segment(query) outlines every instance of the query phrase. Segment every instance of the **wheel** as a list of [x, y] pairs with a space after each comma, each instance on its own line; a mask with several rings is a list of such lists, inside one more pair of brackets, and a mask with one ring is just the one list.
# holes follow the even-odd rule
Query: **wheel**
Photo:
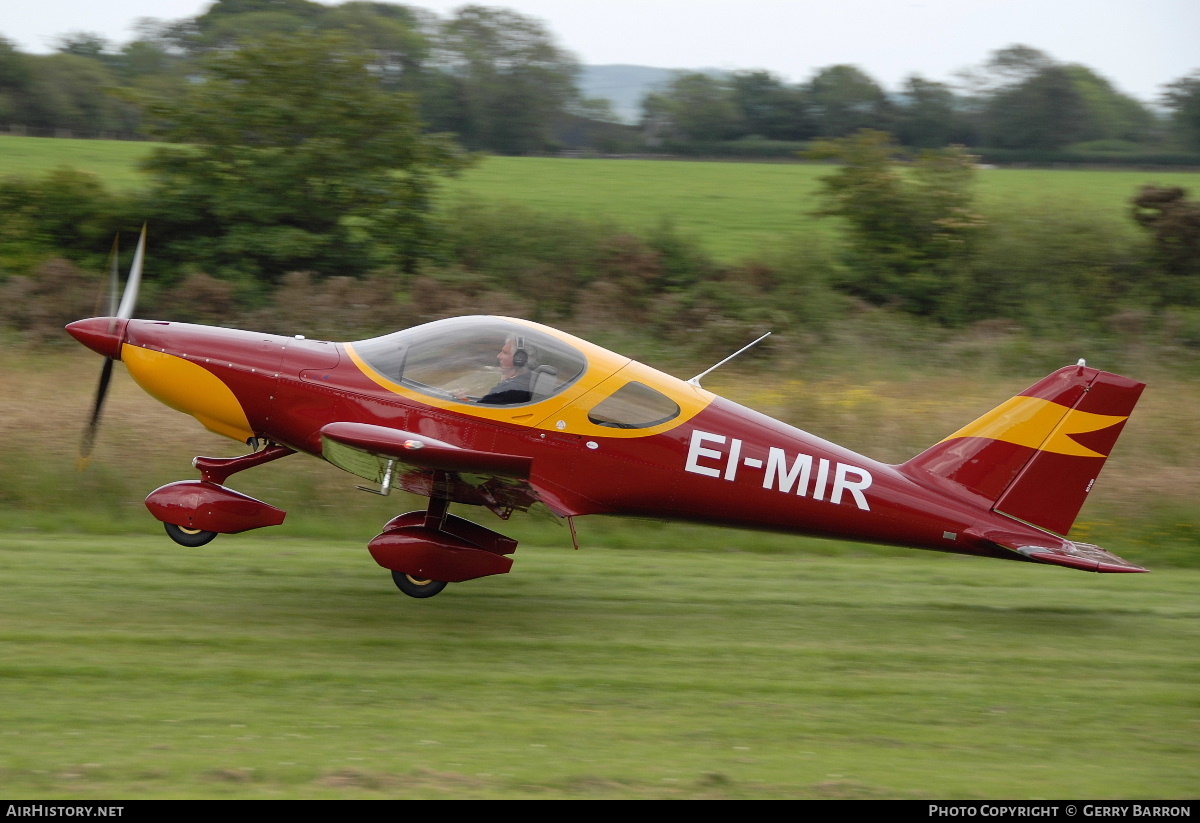
[[187, 528], [169, 523], [164, 523], [165, 531], [171, 539], [182, 546], [193, 548], [202, 546], [210, 542], [217, 536], [218, 532]]
[[392, 576], [396, 586], [405, 594], [411, 597], [423, 599], [435, 596], [447, 586], [447, 582], [419, 578], [400, 571], [392, 571]]

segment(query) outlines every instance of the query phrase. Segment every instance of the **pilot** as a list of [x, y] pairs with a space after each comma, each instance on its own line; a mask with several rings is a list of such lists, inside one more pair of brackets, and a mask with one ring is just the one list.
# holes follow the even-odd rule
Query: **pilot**
[[509, 405], [529, 402], [532, 398], [532, 370], [538, 366], [538, 350], [521, 337], [513, 335], [507, 338], [497, 357], [500, 367], [502, 380], [484, 396], [479, 399], [479, 404], [502, 405]]

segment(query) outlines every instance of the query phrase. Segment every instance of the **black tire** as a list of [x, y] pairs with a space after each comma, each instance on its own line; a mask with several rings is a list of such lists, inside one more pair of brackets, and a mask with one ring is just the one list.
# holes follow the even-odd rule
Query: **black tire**
[[210, 542], [217, 536], [218, 532], [196, 529], [191, 529], [168, 523], [164, 523], [165, 530], [169, 537], [179, 545], [191, 548], [203, 546]]
[[400, 571], [392, 571], [393, 582], [405, 594], [411, 597], [421, 599], [433, 597], [445, 589], [447, 582], [419, 578]]

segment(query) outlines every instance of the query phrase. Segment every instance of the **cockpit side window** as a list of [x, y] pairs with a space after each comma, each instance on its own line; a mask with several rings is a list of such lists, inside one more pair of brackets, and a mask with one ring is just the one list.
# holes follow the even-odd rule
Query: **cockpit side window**
[[648, 428], [665, 423], [680, 415], [681, 409], [677, 403], [656, 390], [640, 382], [629, 382], [588, 411], [588, 418], [593, 424], [606, 427], [628, 429]]
[[535, 403], [557, 394], [578, 379], [585, 371], [586, 361], [582, 353], [560, 340], [541, 331], [494, 318], [472, 317], [439, 321], [384, 337], [353, 344], [355, 352], [374, 369], [390, 380], [410, 389], [439, 399], [490, 406], [508, 406]]

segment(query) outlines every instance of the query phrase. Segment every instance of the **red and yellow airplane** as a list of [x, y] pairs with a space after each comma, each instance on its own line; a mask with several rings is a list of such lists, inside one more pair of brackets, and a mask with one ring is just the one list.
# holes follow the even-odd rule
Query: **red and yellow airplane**
[[1062, 368], [905, 463], [882, 464], [710, 393], [695, 378], [686, 382], [552, 328], [519, 319], [479, 316], [441, 320], [366, 341], [338, 343], [171, 322], [132, 319], [145, 236], [120, 307], [111, 316], [80, 320], [66, 327], [77, 340], [107, 358], [84, 448], [89, 450], [114, 360], [122, 360], [137, 383], [164, 404], [196, 417], [207, 429], [251, 446], [250, 453], [235, 458], [195, 458], [202, 479], [172, 483], [151, 492], [145, 504], [177, 543], [198, 547], [218, 535], [280, 524], [284, 511], [224, 486], [232, 474], [301, 451], [374, 483], [382, 495], [396, 487], [429, 498], [428, 509], [399, 515], [368, 544], [371, 554], [407, 595], [430, 598], [452, 583], [510, 571], [516, 541], [448, 512], [450, 502], [487, 507], [502, 518], [540, 503], [567, 521], [588, 514], [650, 516], [1051, 564], [1098, 572], [1146, 571], [1102, 549], [1065, 538], [1145, 385], [1080, 363]]

